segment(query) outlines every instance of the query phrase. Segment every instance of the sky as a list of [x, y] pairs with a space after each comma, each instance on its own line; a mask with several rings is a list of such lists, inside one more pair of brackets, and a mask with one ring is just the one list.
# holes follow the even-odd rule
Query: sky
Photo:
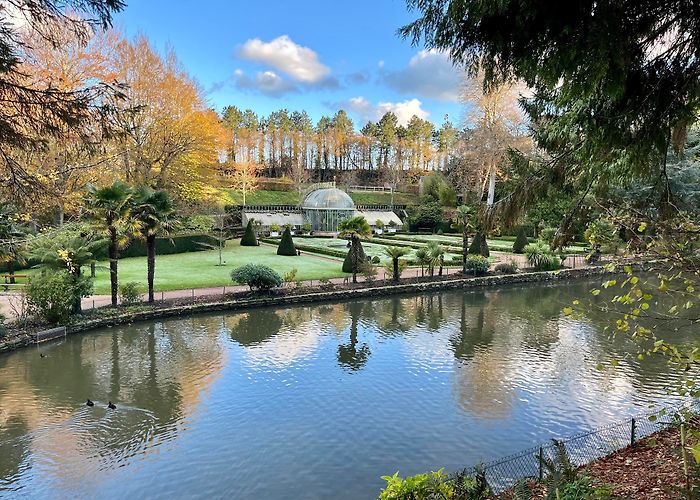
[[209, 105], [220, 111], [229, 104], [264, 115], [279, 109], [306, 110], [315, 121], [342, 108], [348, 112], [359, 130], [368, 120], [377, 120], [387, 111], [394, 111], [403, 125], [415, 114], [439, 125], [447, 114], [453, 123], [459, 123], [462, 113], [459, 97], [461, 75], [444, 54], [413, 45], [396, 34], [397, 29], [417, 16], [407, 10], [404, 0], [355, 0], [351, 2], [308, 0], [127, 0], [128, 6], [115, 17], [115, 26], [122, 29], [130, 36], [144, 33], [158, 50], [173, 48], [185, 69], [196, 79], [204, 90]]

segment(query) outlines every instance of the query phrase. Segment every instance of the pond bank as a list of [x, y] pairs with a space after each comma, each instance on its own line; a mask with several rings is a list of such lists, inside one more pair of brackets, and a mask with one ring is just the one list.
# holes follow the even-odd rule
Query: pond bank
[[[558, 281], [575, 280], [624, 272], [621, 265], [612, 270], [602, 266], [554, 271], [464, 277], [460, 275], [436, 277], [428, 281], [416, 280], [396, 284], [386, 281], [345, 286], [331, 285], [300, 289], [286, 288], [264, 295], [248, 293], [228, 294], [224, 300], [221, 296], [200, 296], [193, 300], [180, 299], [149, 306], [136, 306], [129, 308], [107, 309], [99, 312], [96, 319], [90, 312], [76, 322], [66, 325], [66, 335], [86, 332], [98, 328], [165, 318], [180, 317], [201, 313], [228, 311], [239, 311], [248, 309], [356, 299], [360, 298], [466, 289], [528, 283], [544, 283]], [[8, 328], [5, 338], [0, 339], [0, 353], [35, 344], [37, 335], [51, 326], [38, 325], [21, 329]], [[642, 268], [640, 263], [633, 267]]]

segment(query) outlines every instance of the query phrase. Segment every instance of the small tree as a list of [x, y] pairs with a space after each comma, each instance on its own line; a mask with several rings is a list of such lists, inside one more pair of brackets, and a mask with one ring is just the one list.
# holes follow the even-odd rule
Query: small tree
[[454, 216], [453, 221], [455, 227], [461, 230], [462, 234], [462, 258], [463, 272], [467, 272], [467, 260], [469, 252], [469, 232], [473, 226], [474, 208], [467, 205], [460, 205], [457, 209]]
[[242, 238], [240, 242], [240, 246], [258, 246], [258, 242], [253, 228], [253, 219], [249, 220], [245, 230], [244, 236]]
[[384, 247], [384, 253], [392, 259], [392, 270], [393, 280], [398, 282], [400, 278], [400, 268], [399, 259], [410, 252], [409, 248], [392, 246], [390, 247]]
[[277, 255], [288, 256], [296, 256], [297, 254], [296, 250], [291, 233], [290, 228], [286, 227], [284, 231], [280, 242], [277, 251]]
[[513, 245], [512, 251], [517, 254], [522, 254], [526, 245], [529, 243], [525, 228], [521, 226], [518, 230], [516, 239]]
[[[352, 249], [349, 249], [343, 262], [342, 271], [346, 273], [353, 273], [353, 258]], [[360, 242], [359, 247], [359, 260], [361, 264], [366, 261], [367, 257]]]
[[415, 251], [416, 260], [421, 267], [421, 277], [425, 276], [425, 267], [429, 265], [430, 257], [426, 248], [421, 248]]
[[283, 283], [283, 279], [278, 273], [268, 266], [255, 264], [247, 264], [231, 271], [231, 279], [236, 283], [249, 285], [251, 291], [256, 290], [268, 291], [273, 288], [280, 287]]

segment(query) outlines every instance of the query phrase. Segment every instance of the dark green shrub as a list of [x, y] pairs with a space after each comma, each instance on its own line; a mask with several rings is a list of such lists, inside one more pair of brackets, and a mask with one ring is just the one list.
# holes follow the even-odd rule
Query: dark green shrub
[[[156, 238], [156, 255], [164, 255], [191, 252], [206, 250], [207, 248], [219, 246], [217, 240], [212, 236], [204, 234], [188, 234], [169, 237]], [[147, 256], [147, 251], [145, 244], [139, 240], [135, 240], [130, 243], [128, 247], [120, 251], [120, 258]], [[107, 259], [106, 248], [100, 252], [95, 254], [97, 259]]]
[[282, 235], [277, 251], [277, 255], [288, 256], [296, 256], [297, 252], [292, 238], [291, 232], [289, 227], [286, 227]]
[[122, 305], [133, 305], [139, 303], [141, 300], [141, 287], [140, 283], [136, 282], [129, 282], [119, 285], [119, 294]]
[[467, 259], [467, 264], [466, 262], [467, 269], [475, 275], [483, 275], [487, 273], [489, 269], [490, 264], [487, 258], [480, 255], [470, 255]]
[[5, 325], [6, 318], [1, 312], [0, 314], [0, 339], [2, 339], [6, 336], [7, 332]]
[[561, 260], [559, 256], [553, 253], [549, 245], [542, 241], [539, 240], [535, 242], [528, 244], [524, 249], [528, 263], [538, 271], [547, 271], [559, 269], [561, 265]]
[[374, 264], [378, 264], [380, 263], [380, 259], [379, 256], [373, 256], [371, 260], [371, 263]]
[[502, 262], [498, 264], [494, 267], [494, 271], [503, 274], [514, 274], [518, 272], [518, 265], [516, 261], [512, 260], [508, 262]]
[[480, 253], [480, 243], [481, 233], [477, 232], [472, 239], [468, 249], [468, 253], [474, 255], [479, 255]]
[[517, 237], [513, 245], [513, 253], [522, 254], [524, 251], [525, 246], [529, 243], [527, 236], [526, 231], [524, 227], [520, 227], [518, 230]]
[[539, 235], [540, 239], [546, 242], [551, 245], [553, 242], [557, 232], [557, 228], [553, 227], [546, 227], [541, 230]]
[[90, 295], [92, 291], [92, 279], [84, 277], [77, 278], [66, 271], [46, 271], [34, 277], [26, 289], [27, 304], [29, 312], [39, 316], [51, 324], [64, 324], [69, 320], [77, 300]]
[[[345, 256], [342, 268], [342, 271], [348, 273], [353, 273], [352, 264], [352, 251], [350, 248]], [[367, 261], [367, 257], [360, 242], [359, 246], [358, 267], [362, 265], [362, 263]]]
[[269, 267], [264, 265], [251, 264], [247, 264], [232, 271], [231, 276], [232, 281], [239, 284], [247, 284], [251, 290], [262, 290], [266, 291], [281, 286], [283, 282], [282, 277], [275, 271]]
[[253, 221], [249, 220], [245, 230], [244, 236], [242, 238], [240, 242], [240, 246], [257, 246], [258, 244], [257, 239], [255, 233], [253, 229]]

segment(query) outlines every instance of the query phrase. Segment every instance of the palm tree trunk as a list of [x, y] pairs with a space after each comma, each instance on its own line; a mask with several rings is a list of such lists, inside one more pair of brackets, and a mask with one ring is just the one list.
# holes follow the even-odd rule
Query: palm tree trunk
[[354, 233], [351, 237], [352, 259], [352, 277], [353, 283], [357, 283], [357, 275], [359, 260], [359, 238]]
[[393, 261], [393, 275], [394, 281], [399, 281], [399, 263], [398, 258], [394, 258]]
[[10, 260], [7, 262], [7, 266], [9, 278], [9, 283], [11, 284], [15, 284], [16, 282], [14, 274], [15, 274], [15, 269], [14, 271], [15, 266], [15, 262], [14, 260]]
[[468, 246], [468, 233], [465, 221], [462, 236], [462, 253], [463, 273], [466, 274], [467, 272]]
[[118, 305], [118, 258], [117, 235], [116, 227], [110, 224], [109, 227], [110, 241], [108, 251], [109, 255], [111, 296], [111, 303], [114, 308]]
[[156, 238], [155, 234], [150, 234], [146, 236], [147, 256], [147, 272], [148, 294], [148, 303], [154, 303], [154, 279], [155, 267], [156, 245]]

